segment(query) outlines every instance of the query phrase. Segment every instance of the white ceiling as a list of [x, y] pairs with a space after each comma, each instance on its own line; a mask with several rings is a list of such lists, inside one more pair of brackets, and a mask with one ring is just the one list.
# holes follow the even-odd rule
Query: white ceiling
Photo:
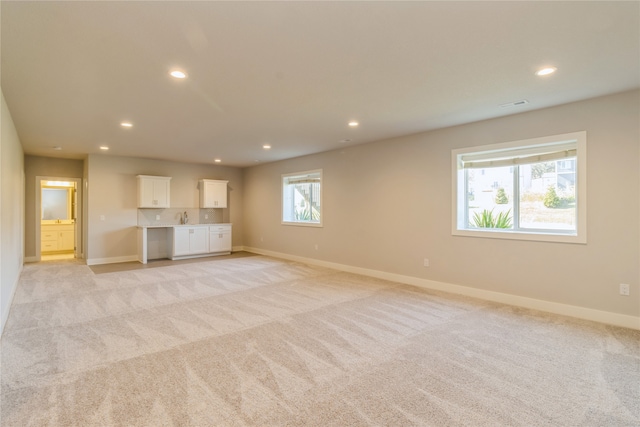
[[[212, 164], [215, 157], [223, 160], [221, 164], [242, 167], [282, 159], [536, 109], [640, 87], [640, 2], [186, 2], [3, 2], [1, 6], [1, 86], [26, 154], [74, 158], [100, 152], [99, 145], [109, 145], [109, 154]], [[167, 74], [174, 66], [187, 70], [189, 78], [179, 82]], [[542, 79], [533, 73], [544, 65], [555, 65], [559, 71]], [[499, 105], [526, 99], [529, 105], [502, 109]], [[125, 130], [118, 123], [129, 119], [135, 127]], [[360, 121], [359, 128], [349, 128], [348, 120]], [[266, 142], [274, 147], [268, 151], [261, 149]]]

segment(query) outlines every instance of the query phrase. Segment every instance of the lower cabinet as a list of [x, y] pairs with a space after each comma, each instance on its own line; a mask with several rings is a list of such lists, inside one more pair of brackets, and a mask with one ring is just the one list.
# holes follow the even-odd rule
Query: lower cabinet
[[173, 227], [172, 250], [172, 258], [176, 257], [192, 255], [204, 254], [209, 251], [208, 232], [208, 226], [194, 226], [192, 227]]
[[74, 250], [74, 224], [43, 224], [41, 227], [41, 252], [53, 252], [64, 251], [66, 252]]
[[232, 239], [231, 228], [232, 228], [230, 224], [226, 224], [220, 225], [209, 226], [209, 252], [214, 253], [223, 252], [230, 253], [232, 249]]
[[[173, 260], [230, 254], [232, 250], [232, 224], [195, 224], [190, 225], [142, 226], [137, 226], [138, 250], [138, 261], [144, 264], [150, 259], [168, 258]], [[156, 232], [150, 231], [156, 228]]]

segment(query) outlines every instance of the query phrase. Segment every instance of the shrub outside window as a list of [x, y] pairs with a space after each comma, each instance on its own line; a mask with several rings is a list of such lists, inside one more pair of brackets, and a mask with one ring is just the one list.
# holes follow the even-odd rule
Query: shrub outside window
[[282, 223], [290, 225], [322, 226], [322, 170], [311, 171], [282, 175]]
[[491, 145], [452, 150], [453, 204], [452, 235], [577, 243], [586, 243], [586, 132], [573, 133]]

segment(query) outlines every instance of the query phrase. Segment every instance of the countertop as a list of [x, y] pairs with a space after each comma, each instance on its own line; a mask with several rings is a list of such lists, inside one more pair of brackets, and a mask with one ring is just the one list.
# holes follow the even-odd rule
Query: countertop
[[206, 226], [233, 225], [230, 223], [206, 223], [202, 224], [168, 224], [146, 225], [138, 225], [137, 228], [168, 228], [183, 227]]

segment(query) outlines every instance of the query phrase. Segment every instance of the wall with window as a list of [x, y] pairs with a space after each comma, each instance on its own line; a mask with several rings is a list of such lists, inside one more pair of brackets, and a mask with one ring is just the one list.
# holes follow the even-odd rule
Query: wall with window
[[[267, 253], [282, 254], [453, 285], [460, 285], [487, 293], [493, 292], [634, 317], [639, 316], [640, 240], [640, 130], [640, 91], [633, 91], [379, 142], [340, 148], [334, 151], [247, 168], [244, 174], [245, 246]], [[451, 152], [455, 149], [568, 133], [586, 130], [588, 139], [587, 184], [587, 244], [493, 239], [452, 235], [452, 201]], [[281, 224], [281, 175], [315, 169], [323, 169], [323, 227], [295, 227]], [[619, 283], [631, 284], [631, 297], [619, 296]], [[430, 266], [423, 267], [423, 259], [428, 257]]]

